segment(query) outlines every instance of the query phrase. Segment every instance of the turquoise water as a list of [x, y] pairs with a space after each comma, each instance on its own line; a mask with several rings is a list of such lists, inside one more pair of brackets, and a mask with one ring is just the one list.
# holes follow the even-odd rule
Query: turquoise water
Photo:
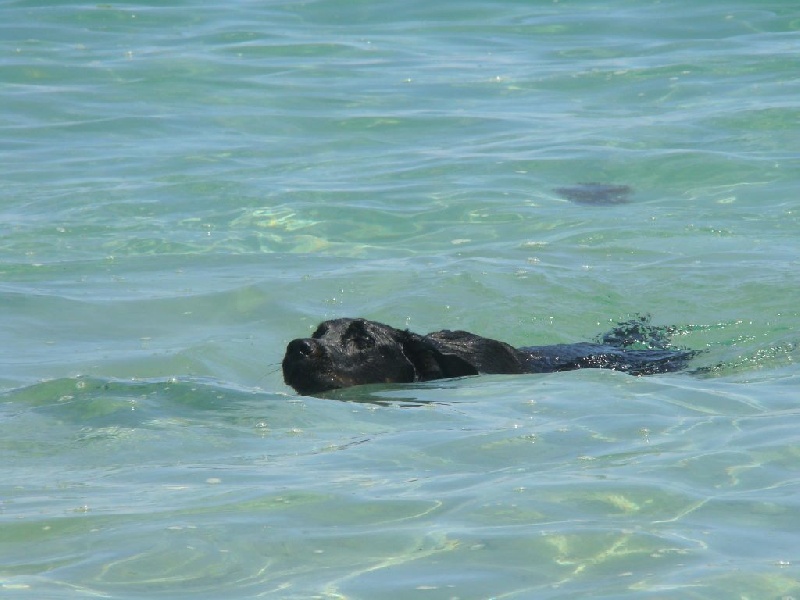
[[[0, 148], [4, 173], [0, 199], [0, 437], [4, 469], [0, 492], [0, 591], [7, 598], [458, 598], [800, 598], [800, 400], [798, 284], [800, 280], [800, 14], [794, 1], [701, 3], [683, 1], [249, 2], [222, 3], [96, 4], [5, 2], [0, 4]], [[283, 347], [327, 317], [363, 316], [420, 332], [459, 327], [521, 346], [587, 340], [638, 312], [678, 328], [678, 344], [705, 351], [694, 363], [708, 372], [636, 378], [608, 371], [481, 377], [406, 386], [353, 388], [324, 398], [299, 397], [281, 381]], [[605, 206], [574, 204], [556, 190], [587, 181], [631, 186], [630, 203]]]

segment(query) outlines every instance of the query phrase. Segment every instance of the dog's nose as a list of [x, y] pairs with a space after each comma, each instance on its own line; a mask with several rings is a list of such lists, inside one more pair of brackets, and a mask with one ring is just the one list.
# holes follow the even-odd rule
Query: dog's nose
[[318, 344], [315, 340], [308, 338], [310, 339], [297, 339], [293, 340], [288, 344], [287, 351], [288, 354], [294, 354], [308, 357], [313, 355], [318, 352]]

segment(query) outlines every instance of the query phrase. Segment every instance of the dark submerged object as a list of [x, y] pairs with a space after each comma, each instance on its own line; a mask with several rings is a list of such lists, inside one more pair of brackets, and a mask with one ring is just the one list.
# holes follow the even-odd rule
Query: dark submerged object
[[422, 335], [364, 319], [341, 318], [322, 322], [310, 338], [292, 340], [287, 347], [282, 366], [285, 382], [301, 394], [309, 395], [346, 387], [374, 383], [407, 383], [482, 374], [546, 373], [587, 368], [606, 368], [637, 375], [673, 372], [684, 368], [696, 352], [669, 346], [669, 336], [675, 329], [651, 326], [645, 316], [620, 324], [595, 342], [515, 348], [505, 343], [463, 331], [444, 330]]
[[555, 190], [560, 196], [575, 203], [602, 206], [628, 203], [631, 201], [629, 197], [633, 190], [630, 186], [614, 184], [592, 183], [580, 183], [579, 185], [557, 188]]

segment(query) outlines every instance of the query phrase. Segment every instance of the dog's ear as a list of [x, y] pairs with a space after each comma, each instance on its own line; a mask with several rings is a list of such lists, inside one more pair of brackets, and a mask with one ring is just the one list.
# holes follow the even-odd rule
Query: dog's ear
[[478, 374], [477, 368], [465, 359], [455, 354], [441, 352], [425, 337], [409, 332], [404, 332], [402, 343], [403, 353], [414, 367], [417, 380], [424, 381], [446, 378], [451, 378]]

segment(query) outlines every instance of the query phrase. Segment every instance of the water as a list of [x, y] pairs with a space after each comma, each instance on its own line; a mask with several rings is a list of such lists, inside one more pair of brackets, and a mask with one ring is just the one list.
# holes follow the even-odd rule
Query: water
[[[0, 497], [0, 590], [9, 598], [702, 598], [800, 598], [798, 499], [798, 275], [800, 240], [799, 14], [794, 2], [451, 2], [241, 2], [138, 5], [7, 2], [0, 4], [0, 149], [4, 173], [0, 207], [0, 427], [4, 473]], [[584, 341], [639, 312], [679, 328], [678, 344], [705, 351], [694, 364], [711, 372], [636, 378], [603, 370], [513, 377], [490, 376], [409, 386], [356, 388], [318, 399], [297, 396], [283, 384], [278, 367], [286, 342], [333, 316], [363, 316], [419, 331], [460, 327], [518, 345]], [[630, 203], [596, 207], [570, 202], [555, 190], [587, 181], [631, 186]]]

